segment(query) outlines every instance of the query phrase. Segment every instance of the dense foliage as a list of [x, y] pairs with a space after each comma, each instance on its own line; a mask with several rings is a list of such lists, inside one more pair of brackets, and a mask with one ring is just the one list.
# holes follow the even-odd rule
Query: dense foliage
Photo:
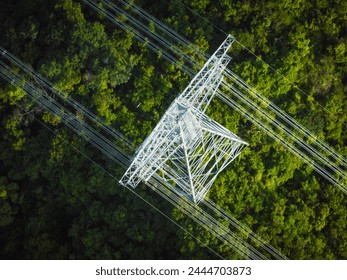
[[[122, 172], [96, 150], [66, 128], [56, 119], [25, 99], [25, 93], [1, 80], [0, 87], [0, 258], [49, 259], [106, 259], [211, 258], [217, 257], [189, 235], [133, 194], [120, 187], [110, 174], [117, 176]], [[347, 2], [342, 0], [329, 1], [283, 0], [276, 1], [200, 0], [189, 1], [171, 0], [167, 1], [134, 1], [210, 53], [218, 46], [225, 36], [213, 23], [226, 32], [231, 33], [248, 48], [259, 55], [307, 93], [295, 92], [285, 79], [277, 79], [277, 74], [243, 50], [235, 48], [233, 69], [346, 157], [347, 89]], [[188, 83], [189, 78], [138, 43], [130, 36], [120, 31], [77, 0], [45, 1], [41, 0], [21, 1], [3, 1], [0, 13], [0, 44], [26, 62], [61, 89], [92, 110], [136, 143], [141, 143], [176, 95]], [[232, 166], [219, 176], [208, 196], [290, 258], [299, 259], [347, 259], [347, 197], [265, 134], [223, 104], [215, 102], [208, 114], [249, 142], [250, 146]], [[142, 186], [139, 191], [153, 204], [158, 205], [187, 229], [227, 258], [238, 258], [235, 254], [176, 210]]]

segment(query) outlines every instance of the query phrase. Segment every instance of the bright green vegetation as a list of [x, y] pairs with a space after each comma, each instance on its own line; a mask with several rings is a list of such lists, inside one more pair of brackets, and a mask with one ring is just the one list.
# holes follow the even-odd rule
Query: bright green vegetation
[[[217, 258], [210, 251], [202, 247], [187, 234], [129, 192], [118, 185], [116, 181], [88, 159], [76, 151], [75, 147], [116, 176], [122, 172], [95, 149], [65, 128], [58, 120], [26, 100], [24, 92], [0, 80], [0, 258], [49, 259], [100, 259]], [[188, 84], [188, 77], [155, 55], [76, 0], [48, 1], [21, 1], [3, 1], [0, 13], [0, 45], [31, 65], [66, 93], [72, 96], [138, 144], [142, 142], [179, 91]], [[343, 0], [287, 0], [273, 1], [193, 0], [184, 3], [229, 33], [303, 89], [307, 95], [292, 90], [288, 83], [274, 78], [269, 69], [243, 51], [237, 50], [233, 62], [235, 71], [346, 157], [347, 98], [347, 2]], [[330, 185], [321, 177], [254, 126], [226, 106], [216, 102], [211, 108], [211, 116], [252, 144], [218, 179], [208, 196], [290, 258], [295, 259], [347, 259], [347, 196]], [[197, 17], [177, 0], [171, 0], [149, 5], [147, 1], [136, 1], [155, 16], [167, 22], [180, 33], [211, 53], [226, 37], [202, 18]], [[144, 186], [140, 190], [153, 204], [158, 205], [186, 228], [227, 258], [238, 258], [236, 254], [217, 242], [216, 238], [203, 231], [188, 218], [177, 212], [166, 202], [156, 197]], [[55, 133], [42, 126], [37, 119], [47, 124]], [[324, 110], [314, 100], [325, 106], [333, 115]]]

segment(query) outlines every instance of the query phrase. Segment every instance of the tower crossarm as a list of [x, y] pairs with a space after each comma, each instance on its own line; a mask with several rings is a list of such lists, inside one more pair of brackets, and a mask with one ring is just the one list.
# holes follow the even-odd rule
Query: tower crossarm
[[229, 35], [228, 36], [218, 49], [215, 52], [207, 61], [202, 68], [192, 80], [182, 93], [178, 97], [179, 102], [183, 103], [188, 107], [192, 106], [201, 110], [205, 111], [207, 108], [216, 91], [210, 89], [215, 88], [210, 86], [216, 83], [220, 83], [222, 77], [222, 73], [231, 59], [227, 54], [230, 47], [235, 39], [233, 36]]

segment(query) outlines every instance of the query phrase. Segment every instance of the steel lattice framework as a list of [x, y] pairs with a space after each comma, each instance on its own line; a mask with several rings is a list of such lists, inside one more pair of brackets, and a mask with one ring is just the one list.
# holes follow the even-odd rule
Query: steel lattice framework
[[223, 43], [205, 64], [183, 92], [173, 102], [152, 132], [137, 150], [129, 167], [120, 181], [121, 184], [136, 188], [141, 181], [147, 182], [155, 173], [166, 181], [168, 186], [181, 196], [187, 197], [195, 203], [199, 203], [205, 196], [219, 173], [240, 154], [241, 150], [248, 144], [218, 123], [207, 116], [205, 112], [223, 79], [223, 72], [230, 59], [226, 53], [235, 39], [229, 35]]

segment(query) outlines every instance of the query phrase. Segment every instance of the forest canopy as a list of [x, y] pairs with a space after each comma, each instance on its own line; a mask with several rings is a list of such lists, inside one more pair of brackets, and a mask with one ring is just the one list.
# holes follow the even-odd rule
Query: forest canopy
[[[144, 185], [137, 189], [146, 199], [166, 210], [166, 214], [183, 226], [183, 230], [118, 184], [116, 179], [124, 172], [89, 144], [62, 124], [59, 119], [40, 108], [27, 98], [23, 90], [0, 79], [0, 253], [1, 259], [213, 259], [217, 257], [206, 248], [206, 244], [225, 258], [240, 258], [237, 254], [164, 200], [150, 192]], [[247, 0], [133, 1], [211, 55], [229, 32], [250, 51], [235, 46], [232, 56], [232, 69], [297, 120], [346, 157], [347, 89], [347, 1], [303, 0], [255, 1]], [[31, 66], [68, 96], [72, 97], [99, 116], [104, 122], [120, 131], [138, 146], [153, 128], [174, 98], [189, 84], [190, 77], [151, 51], [133, 37], [115, 26], [78, 0], [36, 1], [3, 1], [0, 13], [0, 45]], [[237, 134], [251, 145], [218, 178], [207, 196], [291, 259], [347, 259], [347, 204], [346, 195], [236, 112], [216, 100], [208, 111], [209, 115]], [[253, 56], [249, 51], [266, 61], [268, 65]], [[205, 245], [193, 238], [190, 234], [199, 238]], [[278, 70], [273, 72], [269, 65]]]

